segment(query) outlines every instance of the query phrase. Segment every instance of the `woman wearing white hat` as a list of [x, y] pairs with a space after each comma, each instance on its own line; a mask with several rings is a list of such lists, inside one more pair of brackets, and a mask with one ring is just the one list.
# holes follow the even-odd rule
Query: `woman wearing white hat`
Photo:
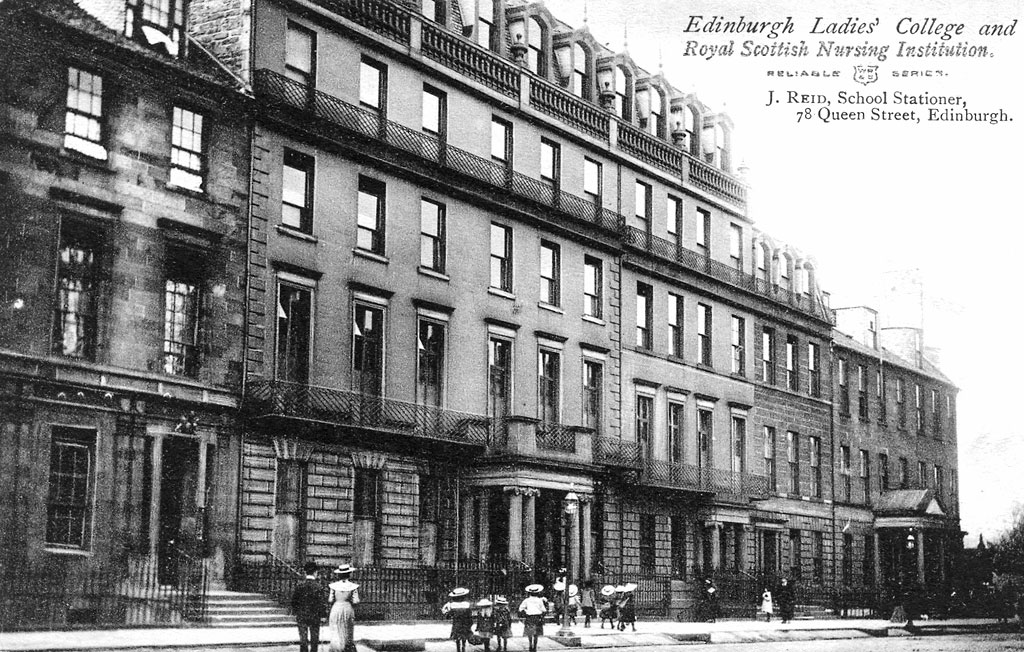
[[543, 620], [548, 610], [547, 600], [540, 595], [545, 588], [539, 584], [532, 584], [525, 587], [527, 596], [519, 606], [519, 612], [524, 618], [524, 635], [528, 638], [529, 652], [537, 652], [537, 643], [539, 636], [543, 636]]
[[343, 564], [332, 572], [339, 580], [329, 584], [331, 608], [329, 617], [330, 647], [330, 652], [355, 652], [356, 648], [354, 642], [354, 605], [359, 603], [358, 585], [350, 581], [354, 569], [348, 564]]
[[601, 624], [599, 628], [603, 629], [606, 621], [613, 630], [617, 616], [616, 588], [612, 585], [605, 585], [600, 592], [602, 601], [600, 611]]

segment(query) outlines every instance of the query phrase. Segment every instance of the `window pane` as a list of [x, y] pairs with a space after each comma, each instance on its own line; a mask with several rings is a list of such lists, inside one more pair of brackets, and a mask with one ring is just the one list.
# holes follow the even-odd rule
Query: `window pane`
[[309, 74], [312, 68], [313, 34], [307, 30], [290, 24], [286, 38], [286, 66]]
[[441, 98], [433, 92], [424, 89], [423, 96], [423, 122], [422, 126], [424, 130], [436, 133], [440, 133]]
[[600, 165], [592, 160], [585, 159], [584, 164], [584, 192], [593, 195], [600, 195]]
[[375, 108], [380, 108], [381, 92], [381, 86], [383, 71], [377, 67], [366, 62], [362, 61], [360, 65], [360, 93], [359, 98], [362, 103]]
[[491, 156], [496, 159], [503, 161], [507, 160], [507, 140], [508, 126], [503, 122], [496, 120], [492, 120], [491, 127]]

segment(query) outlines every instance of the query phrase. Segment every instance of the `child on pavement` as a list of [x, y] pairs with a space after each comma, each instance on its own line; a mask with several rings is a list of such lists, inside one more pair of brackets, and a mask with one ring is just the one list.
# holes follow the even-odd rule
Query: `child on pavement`
[[449, 600], [441, 609], [442, 615], [452, 618], [451, 638], [455, 641], [456, 652], [466, 652], [466, 642], [472, 634], [472, 613], [471, 604], [468, 600], [468, 589], [461, 587], [454, 589], [448, 594]]
[[508, 640], [512, 635], [511, 627], [512, 617], [509, 607], [507, 598], [503, 596], [496, 596], [494, 603], [492, 618], [493, 624], [493, 631], [496, 637], [497, 643], [497, 652], [507, 652], [508, 648]]

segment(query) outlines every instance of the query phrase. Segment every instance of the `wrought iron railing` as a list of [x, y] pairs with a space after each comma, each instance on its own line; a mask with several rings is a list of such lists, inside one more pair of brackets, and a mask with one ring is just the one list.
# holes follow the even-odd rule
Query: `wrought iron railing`
[[638, 159], [676, 176], [682, 174], [682, 168], [685, 157], [681, 149], [667, 142], [636, 127], [620, 122], [618, 129], [618, 148]]
[[768, 495], [769, 483], [767, 477], [748, 473], [661, 460], [649, 459], [642, 462], [641, 483], [650, 485], [712, 493], [724, 497], [743, 499]]
[[596, 436], [593, 449], [595, 462], [609, 466], [632, 468], [638, 467], [640, 461], [640, 449], [636, 442], [625, 441], [618, 437], [602, 436]]
[[247, 385], [245, 402], [254, 417], [278, 416], [295, 418], [332, 424], [389, 431], [414, 437], [479, 445], [485, 445], [490, 441], [492, 433], [492, 420], [485, 416], [440, 408], [346, 390], [274, 380], [252, 379]]
[[283, 607], [290, 608], [292, 594], [299, 583], [304, 580], [304, 574], [290, 564], [267, 551], [261, 559], [240, 559], [236, 566], [232, 579], [232, 589], [239, 591], [263, 594]]
[[[488, 159], [449, 145], [436, 137], [383, 118], [380, 113], [361, 108], [268, 70], [262, 68], [255, 73], [255, 92], [270, 107], [298, 113], [307, 127], [337, 140], [346, 140], [354, 134], [381, 141], [428, 162], [508, 192], [552, 210], [572, 223], [600, 228], [610, 233], [621, 234], [629, 246], [813, 314], [823, 316], [811, 295], [794, 293], [664, 239], [625, 225], [625, 219], [621, 214], [559, 189]], [[633, 130], [643, 142], [650, 144], [654, 138], [637, 130]]]
[[[582, 132], [607, 142], [609, 138], [609, 115], [606, 111], [539, 78], [531, 78], [530, 87], [530, 105], [542, 112], [560, 120]], [[674, 172], [679, 173], [678, 167]]]
[[576, 435], [573, 429], [563, 424], [546, 422], [539, 422], [536, 428], [536, 445], [539, 450], [553, 451], [571, 453], [576, 453]]
[[618, 233], [623, 222], [619, 214], [577, 196], [558, 190], [536, 179], [516, 172], [491, 160], [449, 145], [428, 134], [382, 118], [379, 113], [357, 107], [331, 95], [310, 88], [272, 71], [261, 69], [255, 73], [255, 92], [268, 106], [298, 112], [308, 128], [316, 129], [333, 138], [345, 139], [354, 134], [383, 141], [403, 151], [441, 167], [513, 193], [518, 196], [552, 209], [572, 222], [581, 223], [589, 227], [597, 226], [611, 233]]
[[[159, 560], [153, 557], [134, 555], [120, 561], [88, 566], [88, 562], [74, 556], [48, 555], [34, 562], [6, 557], [0, 564], [0, 630], [59, 629], [78, 627], [112, 628], [130, 626], [176, 625], [206, 622], [209, 579], [206, 560], [174, 551]], [[168, 565], [172, 566], [169, 581]]]
[[797, 293], [768, 282], [726, 264], [684, 247], [680, 244], [654, 235], [632, 226], [626, 226], [625, 231], [625, 242], [627, 246], [641, 250], [656, 257], [672, 262], [687, 269], [699, 272], [713, 277], [737, 287], [747, 290], [820, 317], [828, 318], [828, 315], [818, 308], [811, 295]]

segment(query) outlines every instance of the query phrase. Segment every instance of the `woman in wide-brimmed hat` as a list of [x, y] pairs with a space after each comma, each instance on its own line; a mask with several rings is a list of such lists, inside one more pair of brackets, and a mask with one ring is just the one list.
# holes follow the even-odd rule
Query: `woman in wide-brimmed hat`
[[600, 614], [601, 622], [600, 628], [603, 629], [606, 621], [613, 630], [615, 627], [615, 620], [617, 617], [617, 610], [616, 591], [614, 585], [606, 585], [600, 590], [601, 600]]
[[472, 613], [471, 604], [468, 599], [469, 590], [462, 587], [457, 587], [448, 594], [449, 600], [442, 608], [442, 615], [452, 617], [452, 628], [450, 637], [456, 642], [456, 652], [465, 652], [466, 642], [472, 634]]
[[548, 601], [540, 595], [545, 588], [539, 584], [531, 584], [524, 588], [527, 596], [520, 605], [518, 610], [524, 619], [524, 635], [528, 638], [529, 652], [536, 652], [538, 638], [543, 635], [543, 620], [548, 610]]
[[358, 585], [350, 581], [354, 568], [348, 564], [343, 564], [334, 570], [333, 574], [338, 580], [329, 585], [331, 608], [329, 617], [330, 647], [330, 652], [355, 652], [356, 648], [354, 642], [354, 605], [359, 603]]

